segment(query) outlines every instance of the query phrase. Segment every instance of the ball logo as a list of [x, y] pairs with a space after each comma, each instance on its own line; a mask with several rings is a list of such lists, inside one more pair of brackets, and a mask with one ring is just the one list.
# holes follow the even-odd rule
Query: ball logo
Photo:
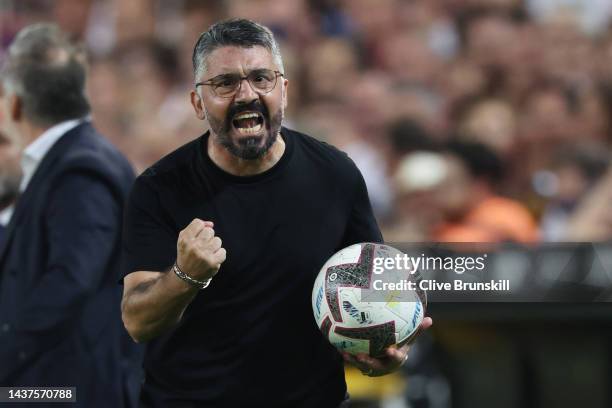
[[415, 306], [415, 311], [411, 322], [413, 327], [416, 327], [417, 325], [418, 320], [420, 316], [421, 310], [421, 303], [422, 302], [418, 301]]
[[355, 343], [351, 341], [345, 340], [341, 340], [343, 341], [335, 342], [334, 345], [338, 348], [343, 349], [347, 349], [353, 347], [354, 347]]
[[331, 275], [330, 273], [329, 280], [331, 281], [335, 281], [337, 279], [337, 275], [336, 273], [332, 273]]
[[367, 312], [360, 311], [348, 301], [343, 301], [343, 309], [352, 317], [361, 324], [371, 324], [372, 322], [369, 317], [369, 313]]
[[323, 287], [321, 286], [317, 294], [316, 301], [316, 318], [319, 319], [320, 317], [321, 311], [320, 313], [322, 298], [323, 300]]

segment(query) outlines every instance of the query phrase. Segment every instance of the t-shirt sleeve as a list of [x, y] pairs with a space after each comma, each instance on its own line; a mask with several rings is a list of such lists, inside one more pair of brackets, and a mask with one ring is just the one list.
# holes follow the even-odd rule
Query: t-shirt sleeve
[[351, 161], [354, 171], [354, 177], [356, 178], [354, 195], [353, 196], [352, 205], [347, 226], [343, 240], [343, 247], [362, 242], [370, 242], [383, 243], [383, 237], [374, 216], [367, 189], [364, 179], [360, 171]]
[[130, 273], [136, 271], [167, 271], [175, 261], [176, 255], [176, 243], [178, 235], [169, 218], [165, 213], [160, 201], [158, 192], [149, 177], [141, 176], [136, 180], [129, 197], [124, 215], [122, 250], [122, 256], [121, 279]]

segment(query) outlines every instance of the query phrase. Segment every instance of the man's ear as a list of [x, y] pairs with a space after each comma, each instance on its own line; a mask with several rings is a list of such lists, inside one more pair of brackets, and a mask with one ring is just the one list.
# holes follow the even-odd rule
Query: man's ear
[[191, 90], [190, 95], [191, 103], [198, 119], [203, 120], [206, 118], [205, 110], [204, 108], [202, 99], [196, 90]]
[[10, 117], [11, 115], [11, 120], [16, 121], [21, 121], [23, 114], [23, 103], [20, 97], [13, 93], [9, 97], [8, 104], [9, 112]]
[[287, 93], [289, 81], [288, 80], [283, 78], [282, 87], [282, 103], [283, 109], [286, 109], [288, 104], [288, 97]]

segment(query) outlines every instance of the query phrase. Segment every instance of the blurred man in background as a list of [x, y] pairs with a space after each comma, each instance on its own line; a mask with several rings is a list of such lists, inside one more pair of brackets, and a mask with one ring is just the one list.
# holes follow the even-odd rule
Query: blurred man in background
[[133, 180], [133, 171], [123, 156], [94, 130], [88, 118], [90, 107], [84, 92], [86, 71], [82, 54], [55, 25], [39, 24], [23, 28], [11, 44], [2, 74], [3, 95], [0, 101], [0, 132], [24, 147], [21, 165], [23, 173], [20, 195], [12, 213], [0, 259], [0, 386], [76, 387], [76, 404], [83, 407], [124, 406], [129, 398], [125, 391], [130, 364], [127, 357], [122, 356], [125, 336], [119, 316], [120, 289], [115, 285], [123, 204]]
[[534, 243], [538, 238], [537, 225], [526, 208], [516, 201], [499, 195], [495, 189], [502, 177], [503, 169], [501, 160], [493, 151], [483, 144], [456, 141], [449, 144], [446, 149], [447, 159], [452, 167], [438, 195], [439, 203], [444, 219], [435, 229], [433, 233], [434, 240], [442, 242], [509, 242]]

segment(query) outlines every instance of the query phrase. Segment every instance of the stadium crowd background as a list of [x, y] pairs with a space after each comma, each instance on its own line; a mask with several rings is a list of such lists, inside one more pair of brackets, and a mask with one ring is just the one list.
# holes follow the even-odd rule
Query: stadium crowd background
[[607, 211], [612, 193], [612, 174], [605, 174], [610, 157], [612, 98], [612, 3], [604, 0], [296, 0], [186, 0], [172, 1], [150, 0], [4, 0], [0, 2], [1, 41], [5, 47], [22, 26], [37, 21], [54, 21], [82, 41], [90, 60], [89, 92], [96, 126], [124, 152], [139, 172], [179, 145], [200, 135], [206, 127], [194, 117], [187, 95], [192, 86], [191, 51], [198, 34], [216, 20], [232, 16], [248, 17], [272, 27], [281, 45], [290, 84], [290, 100], [286, 124], [327, 141], [348, 152], [364, 174], [376, 212], [388, 241], [591, 241], [612, 238], [612, 212]]
[[[229, 17], [248, 17], [272, 28], [281, 45], [290, 89], [286, 125], [322, 139], [348, 152], [364, 174], [375, 210], [387, 241], [547, 242], [566, 241], [609, 241], [612, 237], [612, 173], [608, 170], [612, 149], [612, 2], [607, 0], [13, 0], [0, 0], [0, 56], [20, 28], [36, 21], [54, 21], [81, 41], [90, 61], [88, 90], [94, 123], [124, 153], [139, 172], [175, 148], [200, 135], [207, 126], [195, 119], [187, 94], [193, 86], [191, 50], [199, 34], [217, 20]], [[492, 322], [477, 316], [478, 305], [471, 309], [457, 309], [456, 320], [436, 317], [433, 335], [423, 337], [419, 347], [415, 347], [406, 372], [412, 380], [406, 397], [414, 407], [450, 407], [449, 386], [454, 407], [569, 407], [583, 404], [587, 395], [593, 407], [610, 406], [609, 384], [612, 329], [608, 318], [599, 321], [580, 308], [563, 323], [554, 304], [549, 318], [529, 318], [537, 308], [531, 305]], [[356, 374], [348, 377], [353, 389], [380, 396], [403, 387], [397, 379], [384, 377], [379, 382]]]

